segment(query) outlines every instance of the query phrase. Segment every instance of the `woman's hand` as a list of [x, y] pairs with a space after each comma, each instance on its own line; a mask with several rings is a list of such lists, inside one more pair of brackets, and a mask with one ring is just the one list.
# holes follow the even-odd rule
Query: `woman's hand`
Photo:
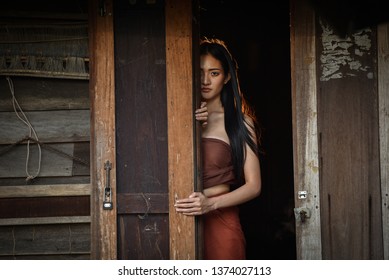
[[201, 102], [200, 108], [195, 111], [195, 117], [198, 122], [199, 120], [202, 125], [204, 128], [207, 124], [208, 116], [208, 112], [206, 104], [206, 102]]
[[212, 207], [211, 199], [210, 199], [200, 192], [193, 192], [188, 198], [180, 199], [176, 200], [175, 207], [177, 212], [182, 213], [182, 214], [191, 216], [194, 215], [201, 215], [213, 210]]

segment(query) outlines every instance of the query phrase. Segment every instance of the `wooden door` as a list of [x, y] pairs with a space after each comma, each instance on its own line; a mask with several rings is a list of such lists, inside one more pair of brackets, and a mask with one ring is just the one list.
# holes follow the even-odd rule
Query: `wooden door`
[[[383, 112], [386, 108], [387, 84], [382, 75], [387, 70], [387, 62], [381, 55], [387, 51], [387, 33], [384, 27], [378, 28], [373, 22], [357, 29], [348, 29], [343, 25], [337, 26], [324, 12], [324, 7], [313, 7], [308, 0], [291, 0], [291, 30], [292, 84], [295, 173], [295, 205], [297, 252], [297, 259], [378, 259], [387, 258], [384, 252], [387, 247], [387, 207], [386, 200], [387, 186], [385, 182], [387, 158], [382, 156], [386, 150], [387, 137]], [[346, 24], [348, 19], [340, 21]], [[338, 32], [347, 29], [345, 33]]]
[[142, 1], [132, 4], [127, 1], [117, 1], [114, 11], [115, 15], [115, 50], [117, 169], [118, 183], [117, 191], [118, 229], [118, 259], [194, 259], [196, 255], [195, 244], [195, 219], [176, 214], [172, 205], [175, 198], [185, 196], [192, 192], [196, 185], [195, 162], [196, 146], [193, 115], [192, 28], [192, 1]]
[[326, 20], [322, 18], [317, 29], [317, 52], [321, 55], [317, 75], [318, 85], [318, 129], [320, 141], [320, 155], [321, 217], [323, 253], [323, 259], [383, 259], [381, 199], [379, 156], [379, 144], [377, 78], [377, 60], [376, 27], [372, 26], [357, 30], [342, 37]]
[[[172, 202], [177, 197], [187, 196], [194, 190], [197, 177], [195, 170], [196, 154], [194, 118], [193, 110], [192, 15], [192, 1], [169, 0], [165, 1], [118, 1], [104, 1], [101, 6], [95, 3], [91, 3], [91, 39], [92, 43], [91, 64], [93, 76], [91, 80], [93, 137], [92, 160], [95, 164], [92, 168], [92, 222], [92, 259], [192, 259], [196, 258], [195, 241], [195, 218], [176, 214]], [[112, 209], [104, 210], [102, 206], [104, 191], [104, 165], [108, 158], [111, 164], [110, 186], [112, 191]]]
[[116, 116], [117, 170], [118, 252], [118, 259], [169, 259], [168, 178], [168, 156], [165, 55], [165, 21], [163, 1], [157, 1], [153, 4], [148, 4], [143, 1], [139, 1], [132, 5], [127, 1], [116, 1], [114, 9], [115, 51]]

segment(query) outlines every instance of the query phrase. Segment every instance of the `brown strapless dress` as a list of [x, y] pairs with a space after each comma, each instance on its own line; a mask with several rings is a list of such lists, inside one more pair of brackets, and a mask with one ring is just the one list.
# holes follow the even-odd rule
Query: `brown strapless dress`
[[[214, 210], [208, 213], [203, 216], [204, 226], [204, 259], [213, 260], [234, 260], [245, 259], [245, 253], [246, 241], [241, 226], [239, 216], [239, 210], [237, 206]], [[230, 185], [235, 183], [235, 176], [233, 170], [231, 148], [225, 141], [214, 138], [202, 138], [203, 166], [203, 185], [204, 189], [217, 185], [224, 184]]]

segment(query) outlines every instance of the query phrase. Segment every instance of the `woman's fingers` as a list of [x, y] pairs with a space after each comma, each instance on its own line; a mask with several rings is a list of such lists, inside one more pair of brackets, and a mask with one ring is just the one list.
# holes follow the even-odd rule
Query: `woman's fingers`
[[186, 208], [194, 206], [198, 206], [200, 201], [200, 200], [198, 196], [200, 196], [196, 193], [192, 193], [188, 198], [185, 198], [176, 200], [175, 205], [177, 207], [186, 207]]
[[202, 102], [200, 106], [195, 112], [196, 120], [201, 121], [206, 121], [208, 117], [208, 110], [206, 106], [206, 102]]
[[195, 192], [196, 193], [193, 193], [187, 198], [177, 200], [174, 206], [175, 206], [176, 211], [181, 213], [185, 215], [198, 215], [202, 214], [201, 200], [200, 197], [203, 194], [199, 193]]

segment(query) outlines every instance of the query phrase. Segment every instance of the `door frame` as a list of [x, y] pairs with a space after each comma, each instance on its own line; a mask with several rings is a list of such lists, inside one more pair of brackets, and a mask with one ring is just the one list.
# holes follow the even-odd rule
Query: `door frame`
[[193, 13], [191, 0], [166, 0], [165, 8], [166, 22], [166, 80], [167, 84], [168, 140], [169, 200], [170, 258], [178, 260], [194, 259], [198, 258], [196, 251], [196, 218], [177, 214], [173, 202], [178, 198], [186, 197], [196, 189], [199, 182], [197, 178], [197, 141], [193, 107], [194, 102], [193, 93], [194, 86], [193, 59]]
[[[113, 13], [113, 0], [97, 1], [89, 0], [89, 32], [90, 70], [90, 83], [89, 87], [91, 106], [91, 150], [91, 259], [117, 259], [117, 233], [116, 184], [115, 111], [114, 50]], [[103, 210], [103, 201], [110, 199], [113, 206], [111, 210]], [[110, 198], [104, 197], [104, 191], [106, 187], [111, 187], [111, 193]], [[105, 164], [110, 164], [111, 170], [105, 170]]]
[[384, 260], [389, 260], [389, 113], [389, 81], [387, 78], [389, 74], [389, 23], [382, 23], [378, 25], [377, 32], [377, 43], [378, 49], [377, 53], [378, 57], [378, 99], [379, 121], [380, 156], [381, 180], [382, 214], [382, 220], [384, 255]]
[[[316, 62], [315, 41], [316, 37], [315, 14], [308, 0], [290, 0], [291, 18], [291, 61], [292, 105], [293, 143], [294, 171], [296, 242], [297, 259], [322, 259], [322, 254], [320, 215], [319, 161], [318, 136], [317, 100], [316, 77]], [[302, 210], [309, 212], [309, 218], [303, 222], [300, 218], [300, 214]]]

